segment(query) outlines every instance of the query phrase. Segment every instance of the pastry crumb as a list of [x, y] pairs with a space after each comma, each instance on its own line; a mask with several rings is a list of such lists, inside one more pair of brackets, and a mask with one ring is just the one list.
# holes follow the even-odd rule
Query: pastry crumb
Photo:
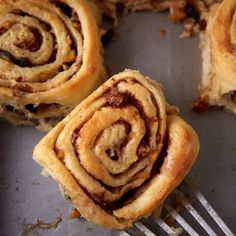
[[159, 28], [161, 29], [158, 29], [160, 36], [164, 37], [165, 35], [166, 37], [166, 30], [163, 28]]
[[195, 112], [204, 112], [208, 110], [209, 110], [209, 104], [205, 103], [207, 102], [199, 101], [197, 101], [193, 103], [191, 107], [191, 109]]
[[234, 171], [236, 171], [236, 164], [232, 164], [231, 166], [231, 170]]
[[80, 218], [81, 216], [80, 212], [75, 208], [70, 212], [69, 218], [71, 219]]

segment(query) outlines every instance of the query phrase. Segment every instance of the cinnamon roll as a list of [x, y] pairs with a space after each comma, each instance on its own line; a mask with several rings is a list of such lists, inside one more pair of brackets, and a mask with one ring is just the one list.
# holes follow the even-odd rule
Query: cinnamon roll
[[117, 14], [118, 9], [121, 8], [126, 12], [131, 11], [149, 10], [151, 11], [158, 12], [162, 11], [169, 10], [170, 14], [170, 19], [175, 22], [179, 21], [185, 18], [186, 16], [185, 9], [186, 3], [187, 5], [187, 0], [93, 0], [100, 8], [105, 15], [113, 19], [116, 25], [118, 23]]
[[202, 81], [200, 93], [200, 100], [210, 105], [224, 107], [232, 112], [236, 113], [236, 37], [236, 2], [233, 0], [226, 0], [219, 4], [215, 4], [210, 8], [210, 12], [203, 15], [203, 17], [207, 23], [206, 31], [201, 32], [201, 44], [203, 63], [203, 68]]
[[197, 156], [199, 145], [198, 137], [194, 130], [181, 118], [177, 114], [177, 108], [167, 105], [160, 85], [135, 71], [126, 70], [123, 72], [115, 75], [84, 100], [65, 118], [46, 135], [35, 148], [33, 154], [34, 158], [60, 185], [83, 217], [96, 224], [117, 229], [122, 229], [131, 226], [133, 222], [144, 216], [148, 215], [163, 202], [175, 187], [179, 185], [190, 169]]
[[189, 23], [190, 18], [193, 18], [198, 23], [200, 13], [208, 9], [208, 7], [216, 2], [219, 2], [223, 0], [190, 0], [192, 1], [186, 0], [92, 0], [97, 4], [101, 10], [103, 14], [113, 19], [116, 25], [118, 22], [117, 12], [122, 9], [126, 13], [132, 11], [141, 11], [145, 10], [154, 12], [169, 11], [169, 18], [173, 23], [179, 22], [185, 20], [189, 21], [187, 27], [187, 22], [183, 21], [184, 25], [186, 24], [186, 28], [189, 28]]
[[70, 111], [104, 81], [105, 76], [101, 52], [100, 35], [95, 18], [92, 13], [92, 11], [86, 0], [0, 0], [0, 11], [0, 116], [5, 118], [17, 124], [34, 124], [38, 125], [41, 121], [47, 121], [64, 116]]

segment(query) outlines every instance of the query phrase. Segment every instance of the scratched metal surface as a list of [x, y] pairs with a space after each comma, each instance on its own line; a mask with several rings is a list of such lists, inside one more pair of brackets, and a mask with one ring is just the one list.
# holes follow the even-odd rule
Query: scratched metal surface
[[[196, 96], [201, 67], [197, 36], [186, 40], [180, 40], [179, 37], [182, 27], [177, 25], [173, 25], [167, 21], [166, 14], [137, 13], [121, 18], [121, 26], [116, 31], [116, 36], [114, 40], [106, 49], [105, 55], [106, 63], [114, 74], [126, 68], [138, 69], [145, 74], [162, 83], [168, 101], [179, 106], [183, 117], [192, 124], [199, 134], [201, 142], [201, 149], [199, 157], [190, 174], [194, 179], [202, 192], [234, 232], [236, 232], [235, 218], [236, 214], [236, 172], [234, 171], [236, 164], [236, 143], [235, 139], [236, 117], [223, 111], [211, 111], [204, 114], [195, 114], [189, 110], [189, 106]], [[68, 215], [72, 207], [69, 202], [62, 197], [56, 183], [50, 178], [46, 178], [40, 175], [41, 168], [32, 160], [32, 148], [44, 134], [31, 127], [14, 127], [4, 123], [0, 123], [0, 236], [9, 236], [20, 235], [28, 223], [34, 223], [38, 217], [45, 222], [51, 222], [59, 216], [63, 219], [56, 229], [46, 230], [33, 229], [27, 235], [53, 235], [57, 236], [72, 235], [83, 235], [87, 236], [118, 235], [119, 232], [97, 227], [81, 219], [69, 220]], [[160, 36], [159, 28], [165, 28], [166, 36]]]

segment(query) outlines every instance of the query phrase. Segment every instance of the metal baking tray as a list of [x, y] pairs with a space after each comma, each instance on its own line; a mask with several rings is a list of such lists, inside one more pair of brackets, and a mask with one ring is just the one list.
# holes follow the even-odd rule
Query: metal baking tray
[[[164, 91], [168, 101], [180, 107], [181, 114], [196, 130], [200, 136], [201, 146], [199, 157], [190, 174], [202, 192], [234, 233], [236, 230], [236, 143], [235, 139], [236, 123], [236, 116], [221, 110], [212, 110], [199, 114], [192, 112], [189, 107], [197, 96], [197, 91], [201, 76], [201, 55], [198, 47], [199, 41], [198, 34], [189, 39], [180, 39], [179, 35], [183, 29], [181, 25], [174, 25], [168, 21], [166, 12], [158, 14], [142, 12], [131, 14], [120, 19], [120, 26], [116, 30], [114, 39], [105, 49], [105, 62], [114, 74], [127, 68], [137, 69], [164, 85]], [[95, 226], [83, 219], [69, 219], [69, 214], [72, 209], [72, 205], [61, 194], [57, 184], [50, 178], [45, 178], [40, 174], [41, 168], [32, 159], [32, 149], [44, 134], [31, 127], [16, 127], [0, 122], [0, 236], [31, 235], [52, 235], [57, 236], [72, 235], [96, 236], [113, 235], [119, 235], [119, 232]], [[39, 219], [44, 222], [54, 222], [59, 216], [63, 220], [53, 229], [42, 229], [27, 225], [34, 223]], [[160, 29], [165, 29], [167, 35], [161, 36]]]

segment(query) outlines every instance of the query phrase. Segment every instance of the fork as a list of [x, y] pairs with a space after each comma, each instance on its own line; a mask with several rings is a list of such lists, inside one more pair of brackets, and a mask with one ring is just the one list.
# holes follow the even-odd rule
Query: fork
[[[121, 232], [119, 236], [126, 236], [130, 235], [135, 236], [151, 236], [160, 235], [161, 230], [166, 233], [162, 235], [180, 235], [185, 234], [193, 236], [202, 235], [207, 234], [205, 235], [215, 236], [219, 235], [234, 236], [234, 234], [224, 222], [202, 194], [197, 188], [191, 179], [186, 178], [177, 190], [175, 190], [169, 199], [164, 203], [162, 213], [164, 212], [167, 214], [159, 218], [155, 217], [149, 217], [145, 219], [142, 219], [134, 224], [132, 228], [126, 230]], [[179, 224], [179, 227], [175, 227], [171, 226], [166, 223], [166, 217], [172, 218], [174, 222]], [[192, 201], [194, 198], [194, 205], [198, 206], [198, 210], [203, 212], [200, 214], [193, 206]], [[173, 197], [178, 204], [177, 208], [174, 208], [173, 203]], [[191, 226], [187, 221], [187, 220], [191, 222]], [[198, 233], [194, 227], [198, 229]], [[184, 211], [185, 208], [188, 211]]]

